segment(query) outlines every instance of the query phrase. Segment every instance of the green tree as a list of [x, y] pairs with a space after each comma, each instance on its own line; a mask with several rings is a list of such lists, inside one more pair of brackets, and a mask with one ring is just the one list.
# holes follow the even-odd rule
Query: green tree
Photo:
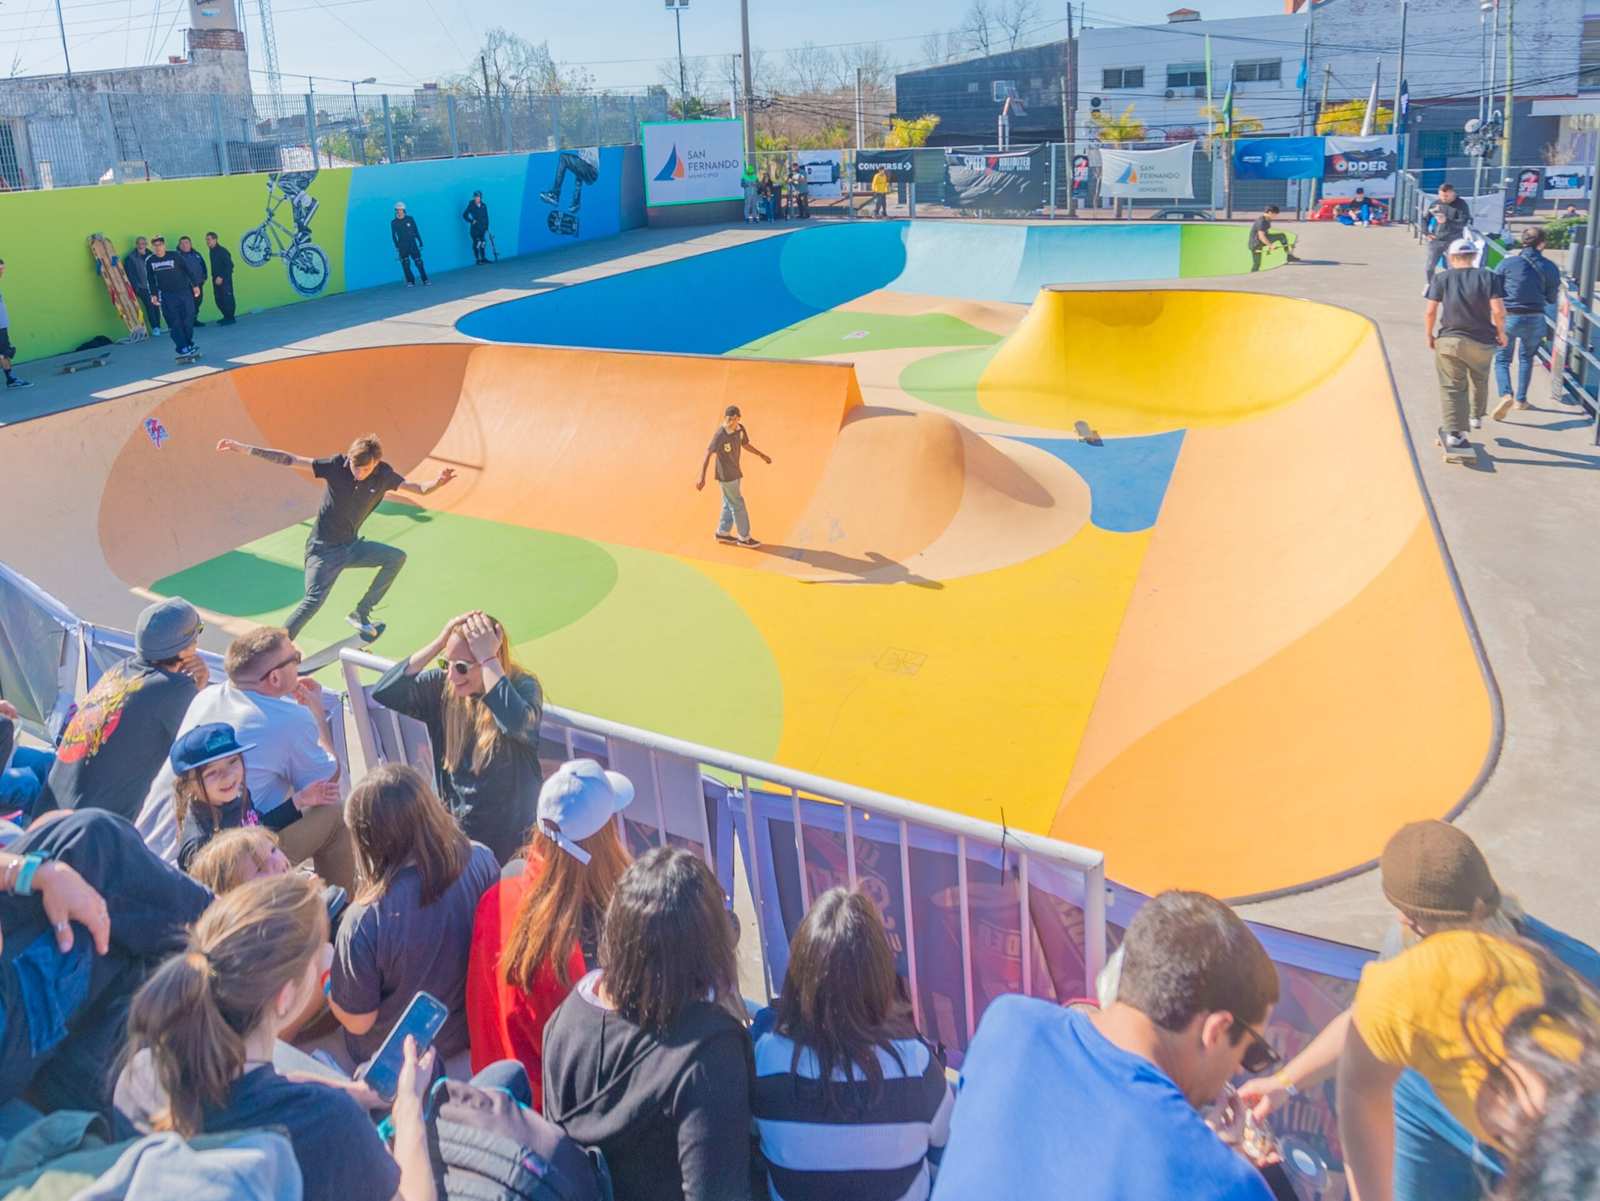
[[[1367, 107], [1367, 100], [1357, 99], [1330, 104], [1318, 115], [1315, 132], [1319, 135], [1360, 135]], [[1374, 120], [1374, 133], [1388, 133], [1392, 128], [1392, 107], [1380, 104]]]
[[942, 119], [936, 114], [926, 114], [913, 119], [892, 118], [891, 129], [884, 142], [885, 148], [912, 148], [925, 146], [929, 137]]
[[1146, 124], [1134, 117], [1134, 106], [1131, 102], [1120, 115], [1112, 116], [1101, 110], [1090, 111], [1089, 123], [1099, 141], [1109, 143], [1120, 143], [1142, 141], [1146, 136]]

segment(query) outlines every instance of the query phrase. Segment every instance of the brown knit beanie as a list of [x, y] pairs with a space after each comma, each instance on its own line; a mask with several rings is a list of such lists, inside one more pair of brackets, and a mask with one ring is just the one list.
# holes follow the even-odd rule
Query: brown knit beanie
[[1406, 824], [1389, 840], [1381, 856], [1380, 867], [1384, 895], [1395, 907], [1415, 919], [1464, 920], [1471, 919], [1480, 900], [1490, 913], [1497, 909], [1501, 895], [1482, 853], [1469, 836], [1444, 821], [1430, 820]]

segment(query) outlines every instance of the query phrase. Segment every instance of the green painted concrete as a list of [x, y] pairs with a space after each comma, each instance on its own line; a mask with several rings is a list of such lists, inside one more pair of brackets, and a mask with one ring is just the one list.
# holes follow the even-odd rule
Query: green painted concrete
[[1000, 337], [947, 314], [935, 313], [915, 315], [885, 314], [857, 311], [828, 311], [741, 346], [730, 353], [743, 356], [794, 359], [913, 347], [986, 346], [999, 342]]

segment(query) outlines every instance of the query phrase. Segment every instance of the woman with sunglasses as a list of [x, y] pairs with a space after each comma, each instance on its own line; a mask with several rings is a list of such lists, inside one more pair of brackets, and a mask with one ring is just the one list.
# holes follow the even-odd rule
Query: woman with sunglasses
[[538, 678], [513, 661], [505, 628], [482, 611], [474, 611], [452, 618], [433, 641], [390, 669], [372, 692], [376, 702], [425, 724], [432, 740], [439, 793], [454, 813], [468, 837], [489, 847], [503, 864], [513, 860], [533, 821], [543, 777], [538, 752], [543, 697]]

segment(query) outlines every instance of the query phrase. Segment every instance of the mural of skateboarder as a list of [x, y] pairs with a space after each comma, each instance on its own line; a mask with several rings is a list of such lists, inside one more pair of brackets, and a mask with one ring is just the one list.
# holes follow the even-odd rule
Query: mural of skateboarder
[[[551, 206], [546, 222], [551, 233], [575, 237], [579, 232], [579, 216], [583, 186], [595, 183], [599, 175], [600, 152], [597, 147], [577, 149], [564, 149], [559, 152], [555, 175], [550, 189], [540, 193], [540, 199]], [[563, 186], [569, 172], [574, 180], [571, 200], [564, 211], [560, 208]]]
[[[275, 257], [284, 259], [291, 287], [301, 296], [314, 296], [323, 290], [331, 274], [326, 253], [312, 242], [311, 221], [320, 203], [308, 190], [318, 171], [311, 170], [267, 174], [267, 199], [265, 217], [260, 225], [244, 234], [240, 243], [240, 255], [249, 266], [259, 268]], [[277, 211], [286, 200], [289, 204], [293, 227], [292, 231], [277, 218]]]

